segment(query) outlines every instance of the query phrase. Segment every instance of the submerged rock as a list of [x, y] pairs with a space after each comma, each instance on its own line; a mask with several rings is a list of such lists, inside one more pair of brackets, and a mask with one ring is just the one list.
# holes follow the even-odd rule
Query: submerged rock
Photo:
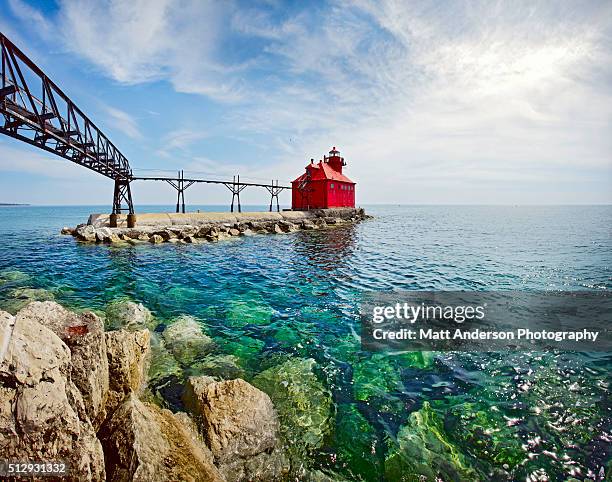
[[359, 411], [356, 405], [350, 404], [339, 404], [337, 413], [333, 447], [337, 447], [336, 451], [340, 465], [346, 467], [346, 471], [352, 480], [378, 480], [382, 469], [380, 461], [378, 446], [379, 442], [375, 431], [372, 426]]
[[401, 389], [401, 382], [400, 371], [394, 362], [394, 358], [386, 355], [378, 354], [374, 354], [353, 363], [353, 380], [354, 396], [355, 400], [366, 401], [376, 396], [383, 396], [388, 393]]
[[102, 320], [94, 314], [89, 312], [78, 314], [71, 312], [54, 302], [46, 302], [33, 302], [18, 313], [16, 317], [16, 324], [27, 322], [38, 323], [53, 331], [69, 348], [71, 353], [71, 378], [82, 394], [86, 411], [94, 427], [98, 428], [105, 417], [105, 412], [104, 408], [109, 386], [108, 366]]
[[110, 415], [130, 392], [140, 393], [145, 386], [150, 352], [150, 334], [148, 329], [137, 331], [119, 330], [105, 333], [109, 374], [109, 391], [106, 406], [106, 411]]
[[30, 275], [21, 271], [8, 269], [6, 270], [0, 270], [0, 286], [9, 283], [21, 283], [30, 280]]
[[244, 377], [244, 369], [240, 366], [238, 357], [234, 355], [209, 355], [197, 361], [186, 369], [190, 375], [204, 375], [224, 379], [232, 379]]
[[153, 333], [150, 340], [151, 350], [151, 360], [148, 372], [148, 387], [155, 401], [162, 406], [172, 408], [179, 408], [182, 404], [181, 398], [184, 390], [184, 386], [185, 378], [181, 367], [173, 355], [167, 350], [163, 341], [156, 333]]
[[152, 314], [142, 303], [138, 303], [128, 300], [120, 300], [110, 303], [106, 308], [105, 315], [106, 321], [105, 326], [107, 330], [113, 330], [123, 328], [130, 330], [139, 330], [145, 328], [149, 328], [152, 332], [155, 328], [157, 323]]
[[253, 384], [268, 394], [272, 400], [277, 411], [281, 422], [281, 431], [291, 450], [308, 451], [322, 445], [324, 437], [330, 430], [330, 420], [332, 413], [332, 401], [330, 393], [319, 380], [313, 371], [315, 364], [314, 359], [290, 359], [284, 363], [268, 369], [257, 375], [253, 380]]
[[226, 320], [229, 325], [235, 328], [241, 328], [249, 324], [262, 325], [269, 324], [272, 316], [272, 308], [263, 300], [256, 298], [245, 300], [229, 300], [226, 313]]
[[53, 293], [45, 289], [39, 288], [16, 288], [9, 291], [9, 298], [2, 302], [2, 307], [13, 314], [15, 314], [32, 302], [37, 301], [52, 301], [56, 298]]
[[178, 362], [184, 366], [189, 366], [194, 363], [196, 359], [202, 358], [213, 350], [215, 346], [214, 341], [202, 331], [202, 327], [194, 317], [183, 315], [177, 319], [164, 330], [163, 335], [165, 346], [174, 356]]
[[397, 435], [397, 440], [389, 449], [385, 462], [385, 478], [389, 480], [423, 480], [433, 482], [437, 480], [480, 480], [475, 471], [468, 466], [456, 446], [452, 444], [444, 430], [442, 421], [431, 408], [428, 402], [424, 402], [423, 407], [410, 415], [407, 424], [400, 429]]
[[[72, 356], [68, 347], [53, 331], [31, 318], [21, 317], [15, 323], [5, 359], [0, 365], [0, 452], [3, 458], [18, 460], [61, 460], [69, 465], [69, 480], [105, 480], [104, 458], [101, 445], [96, 437], [80, 393], [71, 379]], [[0, 333], [5, 333], [5, 325], [11, 319], [3, 313], [0, 317]]]
[[140, 481], [144, 482], [174, 480], [211, 481], [224, 481], [221, 475], [213, 463], [212, 456], [205, 446], [194, 439], [188, 427], [183, 425], [181, 417], [176, 417], [169, 411], [150, 404], [139, 401], [135, 395], [130, 394], [104, 427], [100, 435], [105, 450], [107, 475], [109, 480], [120, 481]]

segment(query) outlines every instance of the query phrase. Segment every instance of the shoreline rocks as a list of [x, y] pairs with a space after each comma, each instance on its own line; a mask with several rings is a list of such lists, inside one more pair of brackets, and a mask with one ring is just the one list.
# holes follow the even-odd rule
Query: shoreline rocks
[[154, 244], [173, 243], [197, 244], [256, 234], [285, 234], [303, 230], [325, 229], [359, 222], [370, 217], [365, 212], [363, 208], [339, 208], [308, 211], [284, 211], [280, 213], [201, 213], [179, 214], [139, 214], [137, 227], [128, 228], [126, 223], [119, 222], [119, 227], [110, 228], [108, 215], [91, 215], [87, 224], [80, 225], [75, 228], [63, 227], [61, 234], [74, 236], [78, 241], [89, 243], [123, 244], [134, 245], [143, 242]]
[[[19, 460], [65, 461], [69, 466], [65, 480], [102, 481], [196, 480], [230, 482], [289, 480], [294, 460], [287, 446], [282, 417], [303, 402], [304, 390], [314, 390], [315, 400], [328, 394], [318, 381], [310, 380], [307, 388], [296, 381], [300, 398], [290, 402], [291, 410], [279, 398], [282, 418], [268, 394], [236, 376], [241, 372], [233, 356], [207, 353], [217, 347], [194, 318], [181, 317], [158, 337], [147, 328], [155, 325], [155, 318], [144, 306], [128, 301], [113, 302], [107, 310], [107, 325], [120, 329], [105, 332], [103, 319], [90, 312], [74, 313], [51, 301], [29, 303], [14, 316], [0, 311], [0, 451], [9, 458]], [[155, 352], [167, 349], [166, 354], [174, 360], [175, 355], [187, 368], [210, 371], [216, 376], [193, 375], [183, 384], [181, 405], [172, 411], [150, 402], [156, 398], [148, 384], [155, 383]], [[301, 370], [312, 376], [310, 360]], [[308, 411], [316, 407], [304, 406], [303, 410]], [[275, 376], [284, 377], [276, 369]], [[313, 427], [300, 434], [305, 436]]]

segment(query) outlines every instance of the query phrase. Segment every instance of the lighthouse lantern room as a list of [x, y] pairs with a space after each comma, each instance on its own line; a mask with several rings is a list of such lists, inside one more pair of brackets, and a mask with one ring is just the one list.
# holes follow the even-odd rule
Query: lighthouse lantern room
[[292, 210], [300, 210], [331, 208], [355, 208], [355, 183], [343, 174], [342, 170], [346, 163], [338, 150], [334, 146], [328, 156], [324, 156], [323, 160], [316, 163], [312, 159], [305, 169], [304, 173], [292, 182]]

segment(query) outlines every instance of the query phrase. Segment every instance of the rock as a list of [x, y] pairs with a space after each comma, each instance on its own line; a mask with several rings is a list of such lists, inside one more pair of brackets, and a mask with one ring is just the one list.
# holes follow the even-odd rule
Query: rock
[[197, 377], [189, 377], [184, 397], [185, 405], [194, 415], [217, 462], [221, 463], [240, 458], [250, 457], [272, 449], [277, 445], [279, 424], [276, 412], [268, 395], [241, 379], [213, 382], [207, 377], [202, 381]]
[[194, 375], [205, 375], [225, 379], [243, 378], [245, 374], [243, 368], [239, 366], [239, 358], [234, 355], [209, 355], [197, 361], [187, 369], [188, 373]]
[[76, 236], [78, 240], [89, 242], [96, 242], [96, 229], [91, 225], [86, 225], [76, 228]]
[[156, 333], [153, 333], [150, 340], [151, 350], [150, 364], [148, 374], [148, 387], [154, 398], [157, 403], [167, 408], [176, 409], [182, 408], [182, 398], [185, 381], [182, 368], [172, 354], [165, 347], [163, 340], [160, 340]]
[[231, 236], [239, 236], [241, 234], [239, 229], [232, 228], [228, 231]]
[[96, 241], [99, 242], [109, 242], [111, 237], [113, 233], [110, 228], [103, 227], [101, 228], [96, 229]]
[[149, 236], [149, 242], [155, 244], [163, 243], [164, 241], [164, 240], [160, 235], [156, 234]]
[[212, 462], [212, 456], [205, 446], [193, 439], [188, 427], [183, 426], [181, 419], [176, 417], [169, 411], [150, 404], [141, 402], [134, 394], [130, 394], [105, 425], [100, 434], [106, 457], [106, 467], [108, 480], [119, 481], [209, 481], [222, 482], [223, 478]]
[[72, 313], [53, 301], [31, 303], [17, 314], [16, 319], [17, 325], [25, 320], [41, 324], [51, 330], [69, 347], [71, 354], [71, 379], [78, 388], [82, 394], [86, 412], [95, 429], [100, 426], [106, 414], [104, 408], [109, 387], [109, 376], [103, 323], [101, 319], [94, 314], [89, 312], [78, 314]]
[[467, 466], [461, 453], [448, 439], [445, 433], [443, 422], [431, 408], [427, 400], [421, 409], [410, 414], [407, 424], [400, 428], [397, 437], [397, 444], [388, 451], [385, 462], [385, 479], [392, 480], [401, 480], [402, 474], [412, 474], [427, 480], [479, 480], [474, 470]]
[[209, 234], [210, 236], [211, 226], [209, 225], [203, 225], [205, 226], [201, 226], [195, 234], [196, 237], [201, 238], [206, 238]]
[[10, 340], [14, 329], [15, 321], [15, 317], [8, 313], [0, 310], [0, 364], [2, 363], [7, 355]]
[[281, 431], [291, 450], [299, 452], [308, 451], [321, 445], [325, 435], [329, 432], [332, 404], [331, 396], [329, 392], [318, 379], [312, 370], [315, 364], [314, 359], [290, 359], [284, 363], [265, 370], [256, 376], [253, 380], [253, 384], [268, 394], [272, 400], [280, 418], [281, 426]]
[[152, 331], [156, 328], [157, 323], [152, 314], [142, 303], [137, 303], [127, 300], [121, 300], [110, 303], [106, 308], [105, 315], [106, 319], [105, 326], [107, 330], [113, 330], [123, 328], [130, 330], [139, 330], [147, 327]]
[[304, 220], [302, 223], [302, 229], [307, 230], [317, 229], [314, 223], [312, 221], [308, 220]]
[[9, 298], [2, 301], [1, 306], [6, 310], [14, 314], [15, 314], [33, 301], [51, 301], [55, 299], [54, 294], [47, 290], [40, 288], [16, 288], [9, 291]]
[[219, 470], [227, 482], [267, 482], [293, 480], [305, 480], [300, 478], [288, 479], [291, 463], [286, 453], [279, 449], [276, 449], [269, 453], [265, 452], [246, 458], [236, 458], [218, 466]]
[[[3, 458], [17, 460], [61, 460], [69, 465], [70, 472], [69, 480], [105, 480], [104, 458], [101, 445], [88, 418], [81, 395], [71, 380], [71, 356], [69, 348], [53, 331], [30, 318], [22, 317], [15, 321], [14, 329], [8, 347], [6, 359], [0, 365], [0, 452]], [[4, 333], [8, 318], [5, 313], [0, 313], [0, 333]]]
[[274, 224], [273, 228], [273, 232], [276, 234], [283, 234], [284, 232], [282, 228], [277, 224]]
[[278, 224], [284, 232], [292, 232], [297, 230], [298, 228], [294, 223], [287, 221], [282, 220]]
[[212, 339], [202, 332], [202, 328], [195, 318], [186, 315], [178, 318], [164, 330], [163, 335], [165, 346], [174, 356], [178, 362], [184, 366], [190, 366], [197, 359], [203, 357], [213, 350], [215, 345]]
[[183, 241], [190, 244], [197, 243], [197, 239], [195, 237], [191, 236], [187, 236], [183, 238]]
[[28, 281], [30, 278], [29, 274], [16, 270], [7, 269], [0, 271], [0, 286], [9, 283], [20, 283]]
[[106, 411], [108, 415], [112, 414], [127, 395], [131, 392], [140, 393], [145, 386], [150, 354], [150, 333], [148, 329], [137, 331], [122, 330], [107, 332], [105, 334], [109, 372], [109, 391], [106, 403]]
[[156, 235], [157, 235], [161, 237], [165, 242], [169, 241], [169, 240], [177, 237], [175, 233], [170, 230], [166, 229], [166, 230], [155, 231], [155, 232], [151, 234]]
[[75, 229], [68, 227], [63, 227], [61, 230], [61, 234], [64, 235], [74, 235], [75, 233]]

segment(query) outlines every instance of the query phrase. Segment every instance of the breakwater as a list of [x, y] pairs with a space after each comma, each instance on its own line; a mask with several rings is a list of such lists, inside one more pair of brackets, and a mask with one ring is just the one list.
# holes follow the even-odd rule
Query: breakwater
[[302, 230], [313, 230], [331, 227], [349, 223], [356, 223], [368, 217], [363, 208], [340, 208], [300, 211], [233, 213], [155, 213], [141, 214], [137, 216], [137, 226], [128, 227], [127, 215], [117, 215], [116, 227], [111, 227], [111, 216], [106, 214], [91, 214], [87, 223], [79, 225], [74, 228], [66, 227], [62, 228], [62, 234], [71, 235], [83, 242], [124, 243], [134, 244], [141, 242], [148, 242], [156, 244], [166, 242], [183, 242], [188, 243], [213, 242], [225, 238], [258, 234], [282, 234]]

